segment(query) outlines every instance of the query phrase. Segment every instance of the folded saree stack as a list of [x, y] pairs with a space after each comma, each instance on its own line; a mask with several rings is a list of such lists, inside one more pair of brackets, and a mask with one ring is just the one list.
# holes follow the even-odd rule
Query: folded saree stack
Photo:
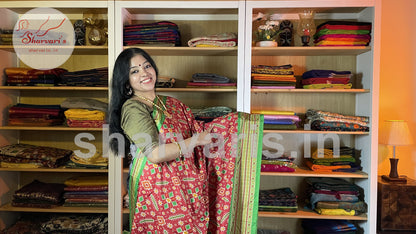
[[14, 126], [50, 126], [61, 125], [64, 120], [63, 111], [59, 105], [43, 105], [27, 104], [19, 103], [9, 108], [8, 113], [9, 115], [8, 124]]
[[296, 130], [300, 120], [299, 116], [297, 116], [293, 111], [289, 111], [257, 110], [253, 110], [252, 113], [255, 114], [263, 114], [264, 116], [264, 127], [265, 129], [276, 130]]
[[304, 230], [304, 234], [319, 234], [323, 233], [340, 234], [353, 234], [357, 233], [357, 228], [354, 224], [347, 220], [333, 220], [327, 219], [323, 220], [319, 219], [303, 219], [301, 224]]
[[276, 66], [260, 65], [252, 65], [251, 69], [252, 87], [254, 89], [294, 89], [296, 86], [296, 80], [293, 69], [292, 65], [289, 64], [285, 65]]
[[310, 70], [303, 73], [302, 78], [302, 87], [305, 89], [351, 89], [352, 85], [350, 81], [352, 74], [350, 71], [345, 71], [323, 70]]
[[353, 116], [319, 110], [309, 109], [306, 113], [306, 117], [307, 121], [310, 125], [311, 130], [328, 131], [369, 131], [369, 117], [365, 116]]
[[233, 47], [237, 46], [237, 34], [232, 32], [224, 32], [226, 33], [221, 33], [212, 35], [197, 37], [193, 38], [188, 41], [188, 46], [191, 47]]
[[261, 172], [293, 172], [296, 170], [297, 166], [294, 162], [295, 158], [289, 157], [284, 155], [277, 157], [268, 157], [264, 155], [262, 155], [261, 168]]
[[61, 79], [59, 83], [60, 86], [68, 86], [101, 87], [108, 87], [108, 68], [106, 67], [102, 67], [104, 68], [99, 68], [83, 70], [76, 71], [70, 72], [69, 71], [65, 72], [60, 75]]
[[296, 212], [298, 208], [297, 201], [297, 195], [288, 187], [284, 188], [268, 190], [259, 190], [259, 211], [264, 211], [285, 212]]
[[29, 68], [15, 67], [4, 68], [4, 73], [6, 77], [5, 85], [10, 86], [56, 86], [60, 81], [60, 75], [68, 70], [60, 68], [49, 69], [45, 70], [41, 70]]
[[354, 148], [344, 146], [339, 148], [339, 155], [335, 155], [333, 149], [316, 149], [312, 154], [310, 159], [306, 159], [306, 164], [311, 170], [319, 172], [354, 172], [362, 169], [357, 163], [356, 157], [360, 157]]
[[337, 21], [328, 21], [317, 26], [316, 32], [314, 36], [314, 40], [315, 46], [366, 46], [370, 43], [371, 39], [371, 34], [372, 24], [368, 22]]
[[158, 22], [143, 24], [133, 24], [124, 26], [123, 39], [124, 45], [127, 46], [137, 45], [144, 46], [181, 46], [181, 40], [180, 33], [178, 25], [172, 22], [168, 21], [160, 21]]
[[61, 205], [63, 200], [64, 184], [56, 183], [46, 183], [36, 180], [35, 180], [30, 183], [25, 185], [14, 193], [12, 202], [12, 206], [21, 207], [51, 208]]
[[104, 207], [108, 207], [108, 177], [105, 175], [98, 175], [94, 176], [80, 176], [67, 179], [64, 183], [65, 185], [63, 197], [64, 197], [65, 201], [63, 205], [66, 206]]
[[234, 88], [238, 85], [236, 83], [231, 81], [229, 78], [218, 74], [212, 73], [194, 73], [192, 76], [192, 81], [189, 81], [186, 86], [188, 88]]
[[12, 45], [13, 43], [13, 29], [0, 29], [0, 45]]
[[70, 156], [73, 152], [70, 150], [63, 149], [52, 147], [31, 145], [27, 144], [13, 144], [0, 147], [0, 163], [1, 167], [24, 168], [35, 168], [42, 167], [55, 168], [64, 165], [68, 161]]
[[96, 151], [96, 153], [91, 157], [87, 158], [78, 156], [79, 155], [73, 154], [70, 156], [70, 160], [65, 164], [65, 167], [70, 168], [78, 168], [99, 169], [107, 169], [108, 167], [108, 157], [103, 157], [102, 152], [98, 151]]
[[5, 234], [19, 234], [28, 233], [33, 234], [58, 233], [62, 234], [64, 233], [68, 234], [83, 233], [108, 233], [108, 219], [107, 214], [57, 214], [39, 213], [35, 215], [32, 213], [23, 214], [18, 217], [18, 221], [0, 233]]
[[364, 201], [361, 200], [360, 195], [360, 188], [356, 185], [340, 178], [334, 178], [326, 177], [322, 178], [318, 177], [311, 177], [305, 179], [308, 186], [308, 194], [307, 205], [316, 212], [322, 215], [339, 215], [352, 216], [359, 215], [367, 211], [367, 206]]
[[67, 126], [72, 127], [98, 128], [102, 127], [105, 122], [107, 108], [108, 104], [104, 102], [95, 99], [83, 98], [68, 98], [61, 103], [61, 107], [66, 109], [64, 113], [66, 118], [66, 122]]

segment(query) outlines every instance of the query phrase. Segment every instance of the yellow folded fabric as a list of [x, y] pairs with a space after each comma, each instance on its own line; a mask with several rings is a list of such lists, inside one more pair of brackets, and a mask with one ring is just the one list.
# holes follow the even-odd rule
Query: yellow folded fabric
[[108, 177], [104, 175], [93, 175], [89, 176], [81, 176], [70, 178], [63, 183], [67, 186], [91, 186], [108, 185]]
[[352, 88], [352, 84], [350, 83], [348, 84], [319, 84], [303, 85], [303, 88], [306, 89], [350, 89]]
[[74, 109], [69, 109], [64, 112], [65, 116], [67, 119], [78, 120], [104, 120], [105, 118], [105, 112], [97, 110], [80, 109], [72, 108]]
[[323, 215], [337, 215], [354, 216], [356, 214], [355, 210], [336, 209], [330, 209], [316, 208], [315, 211], [320, 214]]
[[79, 157], [74, 154], [73, 153], [70, 157], [71, 161], [81, 164], [87, 165], [106, 166], [108, 165], [108, 158], [106, 158], [102, 157], [102, 153], [97, 151], [95, 155], [87, 159]]
[[42, 164], [38, 163], [14, 163], [4, 162], [0, 162], [0, 167], [7, 168], [22, 168], [27, 169], [34, 168], [38, 168], [42, 167]]
[[255, 114], [273, 115], [295, 115], [295, 112], [291, 111], [282, 111], [266, 110], [253, 110], [252, 113]]

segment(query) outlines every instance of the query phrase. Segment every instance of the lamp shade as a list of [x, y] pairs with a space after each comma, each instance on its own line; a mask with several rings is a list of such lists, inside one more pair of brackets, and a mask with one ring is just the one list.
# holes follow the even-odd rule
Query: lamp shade
[[387, 120], [384, 122], [384, 126], [381, 132], [380, 143], [382, 144], [398, 146], [411, 145], [413, 142], [407, 123], [403, 120]]

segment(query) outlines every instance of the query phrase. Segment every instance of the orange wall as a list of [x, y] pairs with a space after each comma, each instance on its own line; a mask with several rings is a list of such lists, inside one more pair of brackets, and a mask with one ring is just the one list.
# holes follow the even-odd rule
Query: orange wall
[[[396, 156], [399, 158], [398, 171], [400, 175], [405, 175], [416, 180], [416, 0], [382, 0], [381, 43], [380, 76], [379, 122], [381, 127], [384, 120], [391, 119], [402, 119], [408, 122], [409, 128], [413, 138], [414, 144], [410, 146], [400, 146], [396, 147]], [[378, 170], [379, 174], [388, 175], [390, 171], [390, 164], [388, 158], [392, 157], [392, 148], [384, 145], [379, 145], [379, 163]], [[379, 133], [384, 129], [379, 129]]]

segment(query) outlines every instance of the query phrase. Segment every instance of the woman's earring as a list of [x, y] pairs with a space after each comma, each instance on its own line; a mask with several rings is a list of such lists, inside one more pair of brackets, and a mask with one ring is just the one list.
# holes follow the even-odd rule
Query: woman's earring
[[127, 95], [132, 95], [133, 93], [133, 91], [131, 87], [127, 88], [129, 89], [127, 93]]

